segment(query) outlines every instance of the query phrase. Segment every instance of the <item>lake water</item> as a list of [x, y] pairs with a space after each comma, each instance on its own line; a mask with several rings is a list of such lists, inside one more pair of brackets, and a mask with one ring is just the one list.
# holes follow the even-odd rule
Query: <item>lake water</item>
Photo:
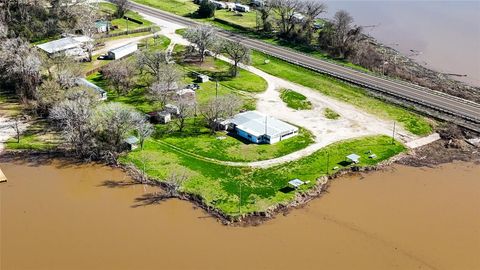
[[[331, 17], [339, 9], [347, 10], [355, 19], [356, 24], [366, 26], [365, 31], [383, 43], [397, 49], [404, 54], [431, 68], [446, 73], [464, 74], [468, 77], [452, 77], [480, 87], [480, 1], [349, 1], [327, 1], [328, 11], [327, 17]], [[421, 52], [415, 55], [411, 50]]]
[[[81, 165], [49, 160], [34, 163], [20, 160], [14, 162], [0, 163], [2, 169], [9, 179], [8, 183], [0, 184], [0, 270], [109, 269], [378, 269], [480, 269], [480, 166], [468, 163], [449, 164], [438, 168], [415, 168], [396, 166], [389, 170], [341, 178], [333, 182], [327, 193], [303, 208], [294, 210], [286, 216], [280, 216], [258, 227], [239, 228], [223, 226], [200, 209], [196, 209], [187, 201], [171, 200], [158, 204], [142, 206], [135, 199], [145, 194], [156, 192], [156, 188], [140, 185], [117, 185], [130, 179], [119, 170], [96, 165]], [[114, 181], [105, 186], [107, 180]]]

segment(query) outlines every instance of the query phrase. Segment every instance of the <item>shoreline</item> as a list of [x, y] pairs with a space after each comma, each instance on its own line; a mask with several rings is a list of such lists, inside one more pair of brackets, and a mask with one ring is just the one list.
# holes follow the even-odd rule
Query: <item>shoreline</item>
[[331, 175], [318, 178], [315, 186], [304, 192], [300, 192], [296, 194], [295, 198], [287, 203], [279, 204], [272, 206], [265, 211], [247, 213], [236, 216], [230, 216], [226, 215], [219, 210], [205, 204], [202, 198], [194, 194], [185, 193], [180, 191], [178, 193], [173, 186], [165, 182], [161, 182], [148, 177], [144, 176], [141, 171], [132, 165], [116, 164], [108, 164], [101, 162], [87, 161], [83, 161], [73, 157], [62, 151], [46, 151], [24, 150], [19, 151], [11, 150], [3, 152], [0, 156], [0, 162], [15, 162], [17, 159], [25, 162], [42, 162], [44, 158], [51, 159], [61, 159], [72, 163], [83, 164], [87, 163], [100, 164], [113, 168], [121, 169], [130, 177], [134, 183], [145, 184], [161, 188], [161, 192], [154, 194], [154, 199], [159, 202], [174, 198], [190, 202], [196, 207], [203, 209], [209, 215], [214, 218], [223, 225], [238, 227], [258, 226], [276, 217], [281, 214], [288, 215], [292, 210], [304, 207], [311, 201], [322, 196], [327, 191], [331, 181], [343, 176], [355, 174], [362, 172], [366, 173], [384, 170], [390, 168], [392, 164], [396, 164], [413, 167], [428, 167], [433, 168], [442, 164], [451, 163], [456, 161], [467, 162], [472, 162], [475, 164], [480, 164], [480, 149], [470, 145], [466, 145], [461, 148], [449, 148], [444, 146], [449, 142], [444, 139], [432, 143], [400, 154], [373, 166], [360, 167], [356, 166], [351, 167], [340, 170]]

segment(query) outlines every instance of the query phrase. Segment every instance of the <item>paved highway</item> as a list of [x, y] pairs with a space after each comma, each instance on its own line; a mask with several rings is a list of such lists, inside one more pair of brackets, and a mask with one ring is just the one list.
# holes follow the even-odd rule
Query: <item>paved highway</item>
[[[475, 103], [446, 94], [404, 82], [395, 81], [378, 77], [309, 56], [305, 54], [250, 38], [223, 30], [219, 30], [219, 35], [225, 38], [237, 41], [251, 48], [292, 63], [297, 64], [316, 71], [327, 74], [340, 79], [378, 91], [388, 95], [403, 99], [462, 119], [468, 123], [465, 126], [480, 130], [480, 104]], [[131, 9], [142, 13], [189, 27], [199, 25], [199, 23], [192, 20], [146, 6], [131, 2]]]

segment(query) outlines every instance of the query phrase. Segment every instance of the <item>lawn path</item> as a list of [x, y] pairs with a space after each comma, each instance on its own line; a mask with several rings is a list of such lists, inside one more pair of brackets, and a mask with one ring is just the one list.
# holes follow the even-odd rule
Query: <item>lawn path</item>
[[[264, 168], [296, 160], [310, 155], [324, 147], [337, 141], [379, 134], [391, 136], [393, 132], [393, 121], [380, 118], [374, 115], [365, 112], [350, 104], [342, 102], [324, 95], [317, 91], [285, 80], [271, 75], [251, 66], [241, 65], [242, 68], [259, 76], [267, 81], [268, 86], [265, 92], [257, 95], [257, 110], [263, 113], [304, 128], [312, 132], [315, 137], [315, 142], [304, 149], [273, 159], [250, 162], [231, 162], [202, 157], [171, 145], [170, 147], [185, 154], [199, 158], [206, 161], [230, 166], [253, 167]], [[312, 104], [312, 110], [295, 110], [287, 107], [280, 97], [280, 90], [285, 88], [293, 90], [305, 95]], [[174, 32], [184, 27], [179, 25], [149, 16], [145, 14], [140, 14], [146, 19], [162, 27], [161, 34], [171, 39], [171, 44], [189, 45], [189, 42]], [[408, 143], [419, 138], [397, 125], [394, 137], [404, 143]], [[327, 119], [323, 114], [326, 107], [336, 111], [341, 117], [336, 120]], [[223, 56], [217, 56], [221, 60], [232, 63], [230, 59]]]

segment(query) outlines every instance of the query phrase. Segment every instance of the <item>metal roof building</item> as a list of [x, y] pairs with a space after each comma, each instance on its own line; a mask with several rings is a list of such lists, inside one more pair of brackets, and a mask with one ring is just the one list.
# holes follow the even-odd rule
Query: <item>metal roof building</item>
[[230, 120], [230, 124], [237, 134], [238, 135], [246, 139], [255, 143], [267, 143], [272, 144], [277, 142], [294, 136], [298, 134], [298, 128], [275, 118], [262, 114], [256, 111], [248, 111], [236, 115]]
[[78, 51], [85, 43], [93, 41], [92, 39], [86, 36], [74, 36], [70, 37], [67, 37], [49, 42], [37, 45], [37, 47], [49, 54], [53, 54], [67, 51], [72, 50]]
[[98, 86], [84, 78], [78, 78], [76, 82], [77, 84], [77, 85], [86, 87], [94, 90], [98, 95], [99, 100], [106, 100], [107, 98], [107, 92]]

